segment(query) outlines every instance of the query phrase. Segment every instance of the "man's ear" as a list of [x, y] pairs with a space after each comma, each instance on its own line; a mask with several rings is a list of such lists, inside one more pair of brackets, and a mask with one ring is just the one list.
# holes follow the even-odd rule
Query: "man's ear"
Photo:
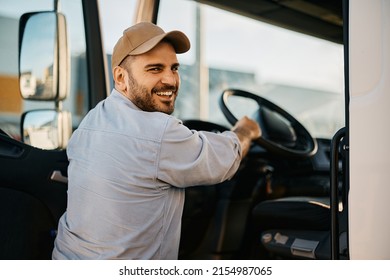
[[113, 70], [113, 78], [115, 82], [115, 88], [119, 91], [125, 92], [127, 88], [126, 83], [126, 73], [125, 69], [119, 66], [116, 66]]

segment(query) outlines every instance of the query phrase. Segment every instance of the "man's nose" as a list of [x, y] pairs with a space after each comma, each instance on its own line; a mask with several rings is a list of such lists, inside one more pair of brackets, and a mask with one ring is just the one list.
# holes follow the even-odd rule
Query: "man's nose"
[[166, 71], [163, 76], [161, 80], [162, 83], [165, 84], [169, 85], [176, 86], [178, 82], [178, 79], [177, 74], [171, 71]]

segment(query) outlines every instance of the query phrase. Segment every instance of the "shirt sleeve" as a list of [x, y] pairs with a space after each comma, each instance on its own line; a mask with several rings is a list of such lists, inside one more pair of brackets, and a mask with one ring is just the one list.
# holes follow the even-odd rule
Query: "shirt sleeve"
[[190, 186], [216, 184], [231, 178], [236, 172], [239, 166], [241, 159], [241, 147], [238, 138], [235, 133], [228, 131], [221, 133], [215, 133], [211, 132], [190, 130], [177, 119], [171, 118], [168, 122], [162, 141], [157, 173], [157, 178], [175, 187], [186, 187]]

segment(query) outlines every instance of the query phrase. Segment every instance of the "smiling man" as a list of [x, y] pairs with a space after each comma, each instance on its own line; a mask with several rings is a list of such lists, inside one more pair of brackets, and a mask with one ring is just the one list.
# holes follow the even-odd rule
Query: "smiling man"
[[[163, 30], [156, 26], [145, 22], [128, 29], [124, 32], [124, 36], [120, 39], [115, 47], [112, 62], [113, 72], [115, 83], [115, 88], [130, 100], [140, 109], [149, 112], [157, 111], [169, 114], [173, 113], [175, 101], [180, 83], [180, 79], [178, 71], [179, 67], [179, 63], [176, 54], [186, 52], [190, 47], [190, 43], [187, 37], [182, 33], [178, 31], [173, 31], [165, 34]], [[145, 40], [151, 43], [144, 43]]]
[[248, 151], [252, 140], [260, 137], [261, 131], [255, 122], [245, 117], [237, 122], [233, 129], [219, 134], [208, 132], [190, 130], [172, 115], [180, 84], [179, 64], [176, 54], [189, 51], [190, 43], [186, 35], [179, 31], [164, 32], [161, 28], [151, 23], [143, 22], [126, 29], [114, 48], [112, 59], [112, 65], [115, 87], [109, 96], [88, 113], [70, 139], [67, 151], [69, 160], [68, 175], [68, 203], [67, 210], [60, 220], [52, 259], [177, 259], [178, 255], [185, 187], [218, 183], [231, 178], [237, 170], [242, 158]]

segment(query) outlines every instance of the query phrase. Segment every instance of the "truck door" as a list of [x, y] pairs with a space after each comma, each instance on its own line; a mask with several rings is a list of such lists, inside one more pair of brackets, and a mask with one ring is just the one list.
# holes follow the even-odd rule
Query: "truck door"
[[[50, 259], [58, 219], [66, 209], [67, 171], [66, 143], [71, 133], [90, 109], [107, 94], [103, 53], [101, 43], [97, 1], [83, 1], [79, 0], [63, 1], [60, 6], [54, 1], [41, 0], [33, 1], [4, 1], [0, 8], [0, 259]], [[66, 38], [69, 56], [61, 56]], [[22, 24], [26, 17], [30, 17], [27, 24]], [[56, 36], [66, 31], [66, 37]]]
[[350, 255], [351, 259], [390, 259], [390, 253], [390, 223], [387, 216], [390, 210], [390, 206], [388, 202], [390, 195], [390, 189], [388, 185], [390, 180], [390, 149], [388, 143], [390, 132], [388, 123], [390, 98], [390, 55], [389, 51], [390, 45], [390, 3], [386, 1], [360, 1], [349, 1], [349, 77], [350, 87], [349, 94], [350, 98], [349, 109], [349, 133], [350, 143], [349, 147], [350, 159], [349, 222], [349, 235]]

